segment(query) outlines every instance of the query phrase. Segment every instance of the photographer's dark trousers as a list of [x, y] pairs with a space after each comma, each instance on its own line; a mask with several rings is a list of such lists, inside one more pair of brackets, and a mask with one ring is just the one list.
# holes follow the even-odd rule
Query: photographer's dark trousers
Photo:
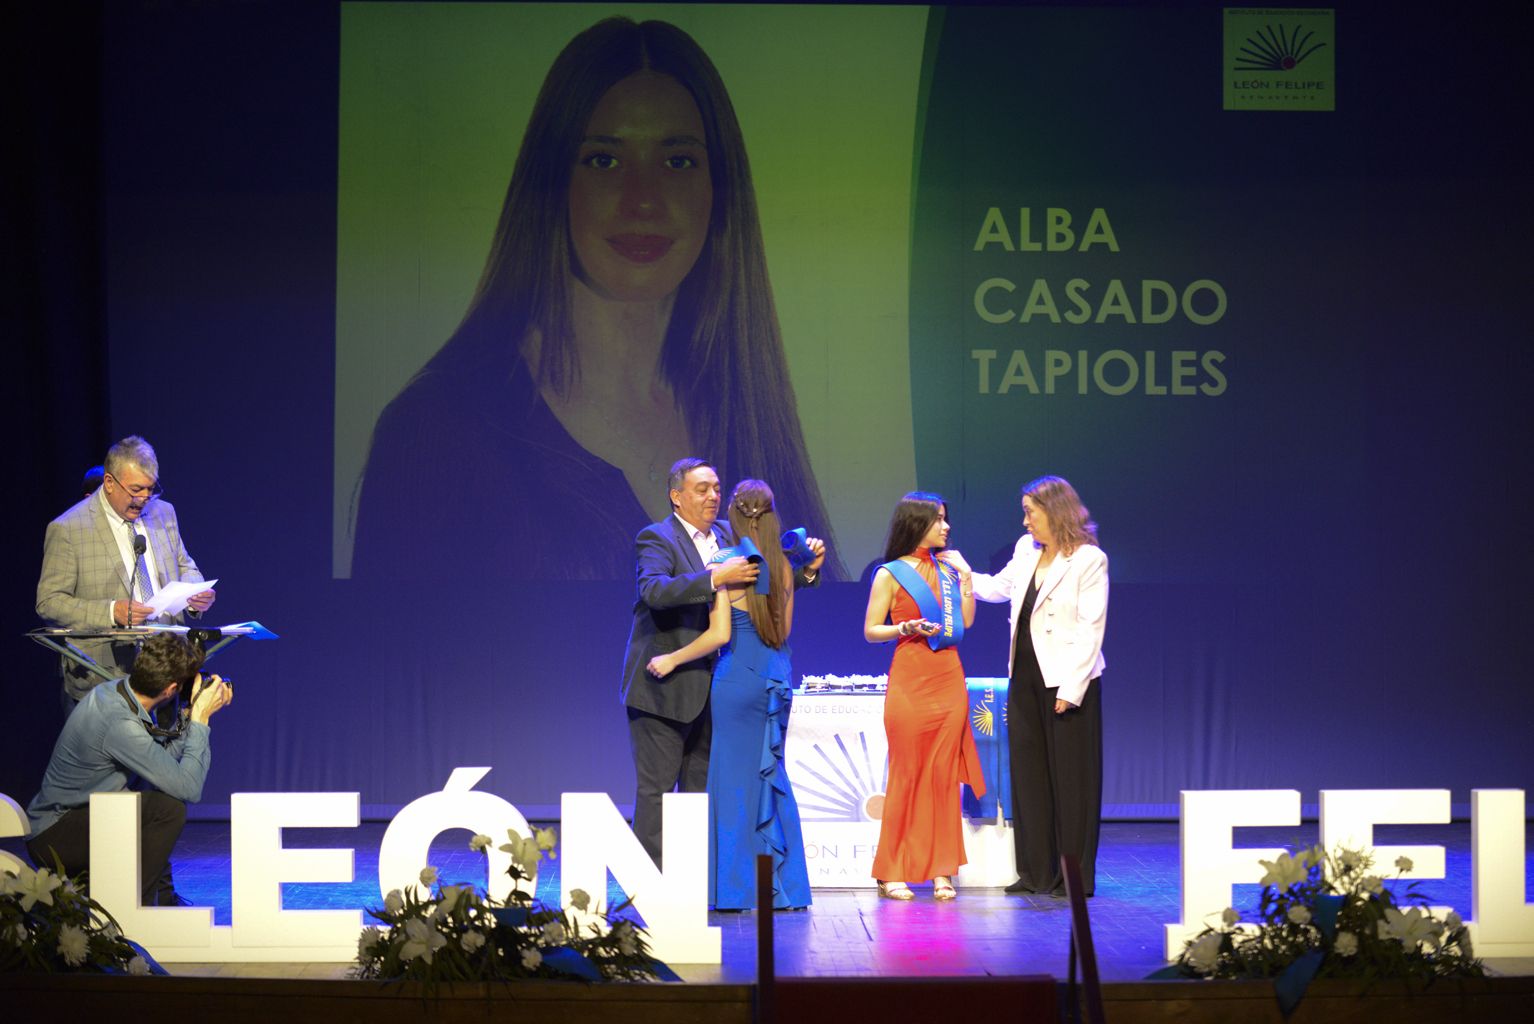
[[[157, 790], [141, 793], [140, 808], [140, 861], [144, 886], [141, 904], [148, 906], [177, 904], [170, 869], [170, 855], [183, 829], [186, 819], [186, 804]], [[25, 843], [36, 867], [54, 868], [56, 855], [67, 877], [75, 877], [89, 870], [89, 809], [88, 805], [69, 811], [51, 826]]]

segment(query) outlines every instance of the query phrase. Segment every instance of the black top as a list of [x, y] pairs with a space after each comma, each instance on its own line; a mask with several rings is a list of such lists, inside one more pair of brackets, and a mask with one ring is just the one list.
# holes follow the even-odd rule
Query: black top
[[621, 471], [586, 451], [564, 428], [542, 398], [525, 364], [520, 361], [510, 381], [440, 370], [421, 373], [385, 408], [375, 427], [365, 476], [360, 488], [352, 576], [359, 579], [435, 579], [473, 577], [528, 579], [631, 579], [634, 573], [634, 536], [650, 521]]
[[1011, 680], [1014, 684], [1024, 682], [1034, 686], [1043, 686], [1043, 679], [1032, 644], [1029, 622], [1038, 596], [1038, 587], [1036, 577], [1031, 575], [1019, 612], [1014, 643]]

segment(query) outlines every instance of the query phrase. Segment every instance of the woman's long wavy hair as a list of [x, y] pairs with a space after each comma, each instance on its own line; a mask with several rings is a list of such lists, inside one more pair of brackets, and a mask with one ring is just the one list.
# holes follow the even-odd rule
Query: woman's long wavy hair
[[1022, 490], [1022, 496], [1029, 497], [1040, 507], [1047, 517], [1052, 535], [1061, 553], [1069, 555], [1084, 544], [1098, 545], [1097, 524], [1090, 520], [1089, 512], [1070, 483], [1062, 477], [1047, 475], [1030, 482]]
[[782, 527], [775, 510], [773, 491], [764, 481], [746, 478], [738, 483], [729, 497], [729, 521], [737, 538], [749, 538], [765, 558], [764, 570], [770, 579], [769, 594], [759, 594], [752, 586], [746, 589], [747, 611], [758, 634], [768, 646], [779, 649], [788, 637], [787, 608], [793, 585], [793, 572], [782, 549]]
[[[535, 329], [541, 337], [536, 370], [539, 385], [564, 395], [582, 372], [574, 347], [570, 279], [575, 260], [569, 232], [568, 196], [574, 164], [591, 115], [610, 87], [645, 69], [671, 76], [689, 91], [703, 119], [713, 198], [706, 242], [693, 269], [678, 288], [659, 366], [692, 433], [692, 450], [712, 452], [722, 476], [754, 474], [778, 481], [790, 506], [802, 512], [811, 534], [833, 541], [829, 522], [807, 455], [773, 301], [746, 147], [727, 90], [709, 58], [689, 35], [670, 23], [614, 17], [599, 22], [572, 39], [552, 64], [537, 97], [514, 168], [482, 276], [462, 322], [420, 373], [448, 372], [498, 385], [517, 369], [523, 342]], [[825, 567], [831, 579], [845, 576], [834, 554]]]
[[943, 513], [946, 507], [946, 499], [936, 493], [915, 491], [904, 495], [897, 504], [891, 518], [885, 546], [884, 562], [888, 562], [915, 552], [928, 531]]

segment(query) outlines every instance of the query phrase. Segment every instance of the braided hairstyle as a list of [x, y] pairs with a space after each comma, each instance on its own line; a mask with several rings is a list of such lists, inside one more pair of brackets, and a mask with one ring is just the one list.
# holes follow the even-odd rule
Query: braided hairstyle
[[763, 555], [770, 586], [768, 594], [761, 594], [749, 586], [746, 591], [747, 611], [757, 632], [768, 646], [778, 649], [788, 639], [787, 606], [792, 590], [792, 570], [782, 550], [780, 521], [775, 511], [773, 491], [764, 481], [745, 478], [733, 489], [729, 501], [729, 521], [737, 539], [749, 538]]

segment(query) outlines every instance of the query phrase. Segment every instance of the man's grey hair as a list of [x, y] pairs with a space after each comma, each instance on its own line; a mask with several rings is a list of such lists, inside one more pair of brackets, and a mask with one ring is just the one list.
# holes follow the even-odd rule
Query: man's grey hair
[[158, 480], [159, 474], [156, 453], [150, 444], [139, 435], [129, 435], [110, 447], [103, 461], [103, 470], [120, 480], [119, 472], [129, 466], [134, 466], [153, 479]]
[[679, 491], [683, 489], [686, 476], [693, 471], [702, 468], [716, 469], [711, 463], [704, 459], [692, 457], [688, 457], [677, 461], [671, 468], [668, 483], [668, 491]]

